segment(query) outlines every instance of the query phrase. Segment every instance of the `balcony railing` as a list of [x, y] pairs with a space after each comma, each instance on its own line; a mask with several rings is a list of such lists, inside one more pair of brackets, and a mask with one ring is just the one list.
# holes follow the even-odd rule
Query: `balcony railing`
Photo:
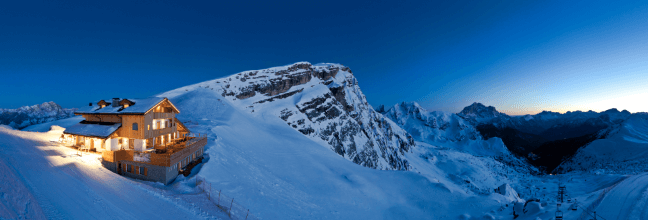
[[173, 127], [167, 127], [165, 128], [159, 129], [155, 129], [148, 131], [149, 133], [149, 137], [157, 137], [157, 136], [169, 134], [173, 132]]
[[164, 113], [155, 112], [151, 113], [153, 114], [153, 119], [160, 119], [173, 118], [175, 117], [175, 113]]
[[176, 163], [189, 156], [199, 148], [205, 146], [207, 142], [207, 137], [191, 137], [165, 146], [164, 153], [146, 152], [139, 152], [131, 150], [107, 151], [103, 152], [103, 160], [110, 162], [115, 162], [124, 160], [133, 161], [155, 165], [168, 167]]

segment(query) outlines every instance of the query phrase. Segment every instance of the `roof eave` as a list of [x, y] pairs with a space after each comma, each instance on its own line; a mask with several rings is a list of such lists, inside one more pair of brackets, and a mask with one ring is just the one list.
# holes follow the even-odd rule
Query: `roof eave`
[[75, 113], [77, 112], [73, 113], [76, 115], [143, 115], [146, 113], [128, 113], [130, 112], [123, 113]]
[[165, 101], [169, 101], [168, 102], [174, 109], [177, 113], [176, 114], [180, 113], [180, 112], [176, 106], [172, 104], [168, 98], [164, 97], [166, 98], [164, 98], [159, 102], [152, 107], [143, 114], [145, 114], [149, 113], [151, 111], [163, 102]]

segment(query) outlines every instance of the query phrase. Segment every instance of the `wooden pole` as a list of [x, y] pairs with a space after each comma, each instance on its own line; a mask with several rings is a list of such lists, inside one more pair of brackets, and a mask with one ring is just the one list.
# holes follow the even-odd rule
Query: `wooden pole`
[[247, 211], [246, 218], [245, 219], [247, 220], [249, 213], [249, 208]]
[[229, 209], [230, 216], [231, 214], [231, 210], [233, 205], [234, 197], [231, 202], [230, 211]]
[[221, 189], [220, 191], [219, 189], [219, 194], [218, 205], [220, 205]]

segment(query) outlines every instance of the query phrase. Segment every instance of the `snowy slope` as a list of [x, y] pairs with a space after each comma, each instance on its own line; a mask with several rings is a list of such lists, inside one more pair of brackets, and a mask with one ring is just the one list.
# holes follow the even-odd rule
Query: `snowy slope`
[[606, 219], [648, 219], [648, 173], [644, 173], [639, 175], [633, 176], [626, 179], [617, 185], [608, 192], [602, 200], [601, 203], [596, 210], [598, 215]]
[[58, 139], [62, 133], [62, 128], [58, 127], [52, 131], [43, 133], [12, 130], [0, 126], [0, 219], [202, 219], [229, 218], [221, 210], [219, 215], [211, 215], [189, 202], [185, 202], [176, 195], [171, 196], [168, 192], [159, 191], [154, 187], [118, 175], [102, 167], [100, 163], [100, 155], [92, 154], [78, 156], [76, 150], [59, 146], [49, 141]]
[[240, 109], [253, 114], [274, 116], [281, 119], [295, 130], [332, 150], [341, 156], [353, 162], [370, 168], [390, 170], [409, 170], [410, 166], [404, 155], [416, 145], [410, 135], [395, 124], [371, 108], [349, 68], [338, 64], [322, 64], [312, 65], [306, 62], [300, 62], [290, 65], [261, 70], [247, 71], [227, 77], [204, 82], [180, 88], [158, 95], [160, 97], [173, 98], [191, 91], [202, 90], [210, 90]]
[[53, 102], [46, 102], [38, 105], [28, 106], [24, 106], [17, 109], [0, 109], [0, 124], [8, 125], [14, 128], [21, 129], [31, 125], [49, 122], [56, 120], [68, 118], [74, 116], [73, 112], [77, 109], [65, 109]]
[[20, 130], [26, 131], [45, 132], [50, 131], [52, 125], [53, 126], [54, 125], [66, 128], [79, 123], [79, 122], [84, 120], [85, 119], [81, 116], [74, 116], [76, 117], [72, 117], [68, 118], [40, 124], [31, 125], [25, 128], [24, 128]]
[[[408, 171], [389, 171], [372, 169], [355, 164], [327, 148], [327, 144], [304, 134], [293, 128], [273, 112], [263, 112], [256, 107], [254, 113], [239, 105], [236, 100], [221, 97], [221, 92], [202, 87], [169, 98], [182, 111], [177, 117], [191, 128], [193, 132], [208, 134], [210, 143], [206, 152], [210, 158], [199, 173], [225, 194], [235, 198], [257, 216], [264, 219], [426, 219], [455, 218], [464, 214], [480, 216], [510, 200], [499, 194], [474, 194], [463, 186], [457, 186], [444, 175], [438, 177], [432, 173], [424, 174]], [[420, 163], [422, 159], [409, 152], [405, 157]], [[448, 162], [439, 162], [455, 166], [466, 162], [458, 161], [453, 165]], [[472, 174], [483, 176], [488, 175], [476, 170]], [[462, 173], [467, 169], [454, 168]], [[475, 206], [462, 206], [467, 203]], [[493, 177], [494, 182], [501, 181]]]
[[563, 172], [567, 172], [575, 170], [593, 172], [634, 173], [645, 172], [648, 168], [648, 114], [634, 114], [626, 121], [618, 126], [612, 127], [605, 131], [607, 137], [593, 141], [585, 147], [580, 149], [571, 159], [561, 164], [558, 170]]

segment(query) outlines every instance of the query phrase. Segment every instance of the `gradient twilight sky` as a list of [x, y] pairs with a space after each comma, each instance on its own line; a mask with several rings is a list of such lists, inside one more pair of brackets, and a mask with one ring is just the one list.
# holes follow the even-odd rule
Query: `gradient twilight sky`
[[416, 101], [428, 109], [455, 112], [474, 102], [482, 102], [509, 114], [536, 113], [543, 110], [557, 111], [623, 109], [633, 112], [648, 111], [648, 1], [466, 1], [346, 1], [177, 1], [173, 2], [85, 1], [58, 3], [51, 1], [4, 1], [0, 6], [0, 108], [11, 108], [54, 101], [65, 107], [79, 107], [99, 99], [117, 97], [147, 97], [176, 88], [245, 71], [289, 64], [300, 61], [341, 63], [351, 68], [370, 104], [390, 106], [403, 101]]

